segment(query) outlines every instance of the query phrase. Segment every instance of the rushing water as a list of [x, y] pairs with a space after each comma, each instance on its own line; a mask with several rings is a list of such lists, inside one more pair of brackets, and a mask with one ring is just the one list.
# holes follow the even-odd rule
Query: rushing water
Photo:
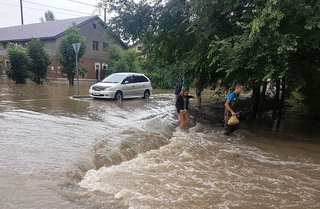
[[[78, 91], [65, 84], [54, 83], [17, 85], [0, 77], [0, 208], [18, 209], [27, 208], [41, 209], [48, 208], [70, 209], [127, 208], [133, 209], [202, 208], [240, 209], [257, 208], [320, 208], [320, 147], [319, 122], [315, 121], [308, 126], [304, 117], [296, 116], [289, 117], [283, 121], [283, 126], [280, 132], [274, 133], [268, 129], [247, 127], [238, 131], [234, 137], [224, 137], [222, 127], [199, 122], [194, 117], [187, 133], [176, 130], [179, 122], [175, 112], [173, 96], [168, 92], [155, 91], [151, 100], [128, 100], [120, 103], [113, 101], [71, 98]], [[82, 84], [80, 88], [81, 94], [87, 94], [89, 85]], [[211, 96], [208, 92], [207, 99]]]

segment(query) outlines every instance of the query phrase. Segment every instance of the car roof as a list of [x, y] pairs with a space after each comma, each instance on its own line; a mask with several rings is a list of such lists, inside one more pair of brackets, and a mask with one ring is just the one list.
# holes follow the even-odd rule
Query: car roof
[[119, 75], [143, 75], [144, 77], [144, 74], [131, 72], [123, 72], [119, 73], [114, 73], [112, 74]]

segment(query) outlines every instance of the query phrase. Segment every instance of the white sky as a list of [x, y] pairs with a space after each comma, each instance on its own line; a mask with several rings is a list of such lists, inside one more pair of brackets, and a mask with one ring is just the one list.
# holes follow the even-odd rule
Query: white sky
[[[38, 23], [40, 18], [44, 17], [44, 13], [49, 10], [53, 12], [56, 19], [65, 19], [78, 17], [85, 16], [89, 16], [99, 14], [98, 11], [94, 13], [95, 7], [90, 5], [96, 5], [100, 0], [22, 0], [23, 8], [24, 24]], [[20, 0], [0, 0], [0, 28], [12, 26], [21, 25], [20, 4]], [[103, 13], [101, 17], [103, 20]], [[40, 3], [42, 5], [36, 5]]]

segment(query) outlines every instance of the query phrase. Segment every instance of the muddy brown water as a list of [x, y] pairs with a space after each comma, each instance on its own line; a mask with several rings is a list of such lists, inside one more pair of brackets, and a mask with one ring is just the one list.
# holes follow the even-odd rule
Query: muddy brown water
[[[260, 208], [320, 208], [320, 146], [319, 121], [311, 121], [305, 116], [297, 114], [286, 115], [279, 131], [275, 132], [268, 126], [245, 125], [232, 137], [224, 137], [222, 128], [218, 125], [211, 125], [193, 117], [188, 133], [177, 131], [178, 121], [174, 106], [174, 98], [170, 91], [156, 90], [150, 100], [135, 99], [121, 102], [87, 99], [73, 99], [72, 95], [76, 94], [78, 88], [71, 88], [63, 83], [54, 83], [17, 85], [0, 77], [0, 208], [16, 209], [29, 208], [37, 209], [52, 208], [67, 209], [128, 208], [132, 209], [201, 208], [237, 209]], [[87, 94], [90, 84], [80, 84], [80, 94]], [[212, 92], [204, 92], [204, 99], [210, 101]]]

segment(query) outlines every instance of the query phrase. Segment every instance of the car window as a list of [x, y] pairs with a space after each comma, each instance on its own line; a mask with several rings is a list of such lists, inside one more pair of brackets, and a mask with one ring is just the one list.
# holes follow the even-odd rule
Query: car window
[[149, 82], [149, 81], [145, 76], [141, 76], [142, 82]]
[[124, 82], [128, 81], [128, 83], [134, 83], [134, 79], [133, 76], [128, 76], [128, 77], [124, 79], [123, 83], [126, 83]]
[[148, 82], [148, 80], [145, 76], [137, 75], [139, 76], [134, 76], [134, 79], [135, 83], [140, 82]]
[[125, 76], [126, 75], [112, 74], [111, 75], [105, 78], [102, 82], [103, 83], [118, 83], [122, 81]]

